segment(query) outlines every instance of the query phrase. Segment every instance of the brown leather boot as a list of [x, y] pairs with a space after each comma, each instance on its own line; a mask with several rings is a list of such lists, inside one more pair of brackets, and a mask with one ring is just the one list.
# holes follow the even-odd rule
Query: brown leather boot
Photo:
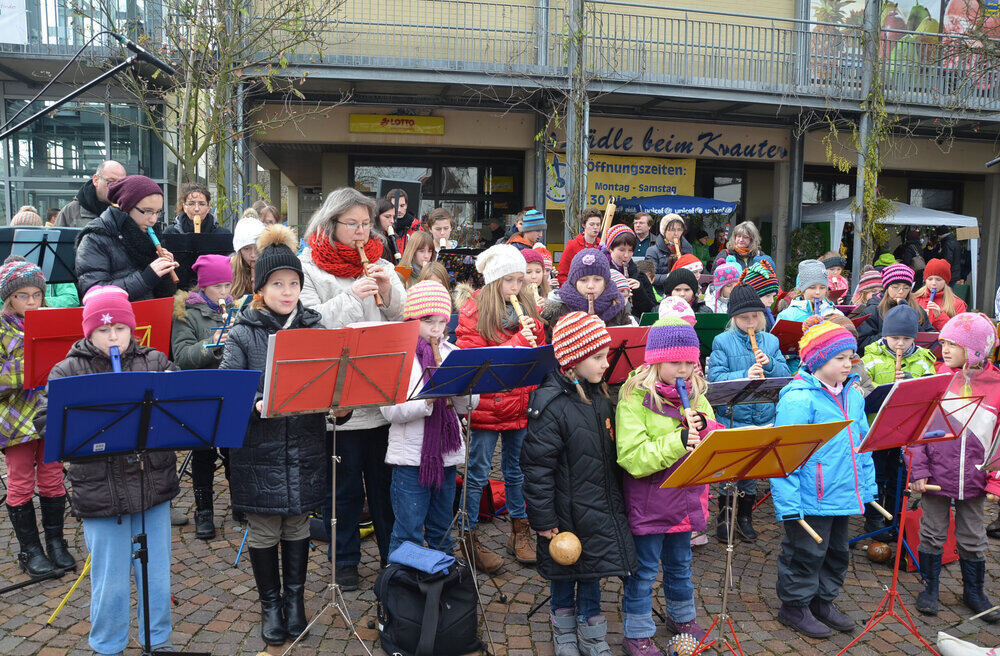
[[456, 552], [464, 558], [468, 559], [470, 553], [473, 557], [476, 570], [488, 574], [492, 574], [498, 571], [503, 565], [503, 559], [498, 555], [488, 550], [480, 544], [475, 534], [475, 529], [470, 532], [463, 532], [458, 543], [456, 545]]
[[536, 549], [531, 534], [530, 524], [528, 518], [512, 518], [512, 524], [511, 535], [508, 544], [508, 550], [515, 558], [518, 562], [528, 565], [535, 565], [537, 561]]

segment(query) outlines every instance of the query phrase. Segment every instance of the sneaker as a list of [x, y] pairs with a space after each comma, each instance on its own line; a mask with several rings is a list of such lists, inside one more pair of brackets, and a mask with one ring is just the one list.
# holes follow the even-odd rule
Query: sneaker
[[696, 619], [682, 623], [678, 623], [667, 616], [665, 626], [675, 634], [688, 634], [692, 636], [699, 642], [703, 640], [706, 634], [706, 630], [697, 623]]
[[707, 544], [709, 540], [707, 533], [698, 532], [692, 533], [691, 544], [693, 546], [702, 546]]
[[335, 576], [335, 580], [342, 592], [354, 591], [359, 588], [359, 580], [358, 567], [355, 565], [336, 566]]
[[813, 615], [808, 606], [791, 606], [783, 603], [777, 617], [781, 623], [806, 636], [819, 639], [829, 637], [832, 633], [830, 627], [816, 619]]
[[623, 641], [623, 646], [628, 656], [664, 656], [663, 652], [656, 647], [651, 638], [625, 638]]
[[854, 631], [857, 623], [848, 616], [837, 609], [832, 602], [823, 601], [815, 598], [810, 604], [809, 608], [815, 618], [824, 624], [837, 631], [849, 633]]

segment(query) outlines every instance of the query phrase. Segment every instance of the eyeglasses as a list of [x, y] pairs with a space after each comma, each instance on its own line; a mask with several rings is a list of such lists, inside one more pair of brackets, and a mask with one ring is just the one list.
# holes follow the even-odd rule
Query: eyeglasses
[[35, 300], [39, 301], [43, 299], [44, 295], [43, 292], [38, 291], [30, 294], [26, 293], [16, 293], [12, 296], [17, 300], [21, 302], [26, 302], [30, 300]]
[[210, 205], [204, 201], [185, 201], [183, 206], [190, 207], [207, 207]]
[[159, 219], [165, 214], [162, 210], [159, 211], [147, 209], [144, 209], [136, 207], [134, 209], [143, 215], [147, 217]]
[[360, 223], [352, 222], [347, 222], [337, 221], [337, 223], [346, 227], [352, 231], [357, 231], [361, 229], [366, 231], [371, 229], [373, 225], [372, 221], [368, 221]]
[[115, 178], [109, 179], [106, 177], [102, 175], [98, 175], [98, 178], [104, 182], [109, 185], [115, 183], [113, 182], [117, 182], [119, 178]]

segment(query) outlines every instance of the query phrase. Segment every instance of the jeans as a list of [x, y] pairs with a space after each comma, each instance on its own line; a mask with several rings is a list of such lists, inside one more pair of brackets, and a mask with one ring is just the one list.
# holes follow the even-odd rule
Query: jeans
[[397, 465], [393, 467], [391, 489], [392, 506], [395, 518], [389, 545], [390, 554], [406, 540], [422, 546], [425, 540], [429, 548], [449, 553], [455, 542], [448, 531], [451, 524], [456, 485], [456, 466], [444, 467], [444, 479], [440, 489], [436, 490], [422, 486], [419, 482], [419, 467]]
[[471, 430], [469, 463], [466, 481], [467, 506], [470, 525], [474, 528], [478, 522], [478, 511], [484, 486], [488, 484], [491, 463], [498, 438], [502, 444], [501, 465], [505, 486], [506, 504], [508, 513], [511, 518], [527, 518], [526, 507], [522, 491], [523, 483], [523, 476], [520, 466], [520, 456], [526, 429], [503, 431], [477, 430]]
[[338, 566], [356, 566], [360, 563], [361, 543], [358, 526], [366, 494], [382, 563], [387, 561], [394, 519], [391, 502], [390, 489], [392, 478], [392, 466], [385, 464], [389, 425], [374, 428], [354, 431], [336, 431], [336, 451], [340, 461], [336, 467], [336, 509], [337, 517], [335, 546]]
[[[133, 513], [119, 517], [83, 519], [84, 536], [91, 558], [90, 646], [96, 652], [103, 654], [116, 654], [125, 649], [129, 642], [130, 617], [130, 569], [133, 574], [137, 591], [138, 607], [137, 611], [139, 642], [144, 641], [142, 587], [140, 562], [131, 558], [134, 548], [132, 538], [141, 531], [141, 513]], [[169, 641], [171, 632], [171, 599], [170, 595], [171, 539], [170, 504], [166, 501], [147, 510], [145, 516], [148, 549], [149, 609], [151, 645], [157, 645]]]
[[661, 563], [663, 568], [663, 588], [666, 610], [669, 617], [678, 624], [694, 620], [696, 616], [691, 566], [692, 557], [690, 532], [643, 535], [634, 535], [638, 566], [637, 572], [625, 579], [623, 602], [624, 638], [651, 638], [657, 630], [652, 618], [652, 591]]
[[551, 601], [550, 606], [552, 611], [568, 608], [575, 608], [578, 621], [584, 622], [593, 617], [601, 614], [601, 600], [600, 579], [593, 580], [554, 580], [550, 582]]
[[833, 602], [843, 585], [850, 561], [848, 516], [805, 516], [805, 520], [823, 539], [823, 543], [816, 543], [795, 520], [784, 521], [785, 534], [778, 559], [777, 594], [782, 603], [791, 606], [805, 606], [815, 599], [826, 602]]
[[50, 463], [43, 463], [44, 440], [37, 439], [8, 447], [3, 451], [8, 472], [7, 491], [7, 503], [14, 507], [25, 505], [31, 501], [37, 485], [40, 497], [61, 497], [67, 495], [63, 480], [63, 464], [57, 461]]

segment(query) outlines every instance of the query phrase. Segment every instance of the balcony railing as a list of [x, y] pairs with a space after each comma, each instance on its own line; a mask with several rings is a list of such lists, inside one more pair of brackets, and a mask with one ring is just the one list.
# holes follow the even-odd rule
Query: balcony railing
[[[743, 92], [785, 103], [801, 98], [817, 104], [860, 101], [863, 68], [862, 33], [858, 27], [756, 15], [665, 7], [624, 0], [587, 0], [585, 20], [585, 60], [589, 79], [616, 87], [631, 84]], [[323, 25], [324, 42], [311, 53], [302, 53], [302, 60], [350, 69], [356, 75], [406, 80], [407, 72], [457, 73], [493, 77], [503, 84], [564, 84], [567, 72], [567, 0], [329, 0], [341, 3], [335, 20]], [[880, 34], [880, 73], [888, 103], [954, 110], [1000, 111], [1000, 74], [991, 71], [976, 43], [964, 37], [884, 30]], [[156, 38], [164, 23], [163, 0], [28, 0], [29, 46], [0, 45], [0, 53], [52, 54], [73, 51], [109, 22], [121, 29], [138, 30]]]

